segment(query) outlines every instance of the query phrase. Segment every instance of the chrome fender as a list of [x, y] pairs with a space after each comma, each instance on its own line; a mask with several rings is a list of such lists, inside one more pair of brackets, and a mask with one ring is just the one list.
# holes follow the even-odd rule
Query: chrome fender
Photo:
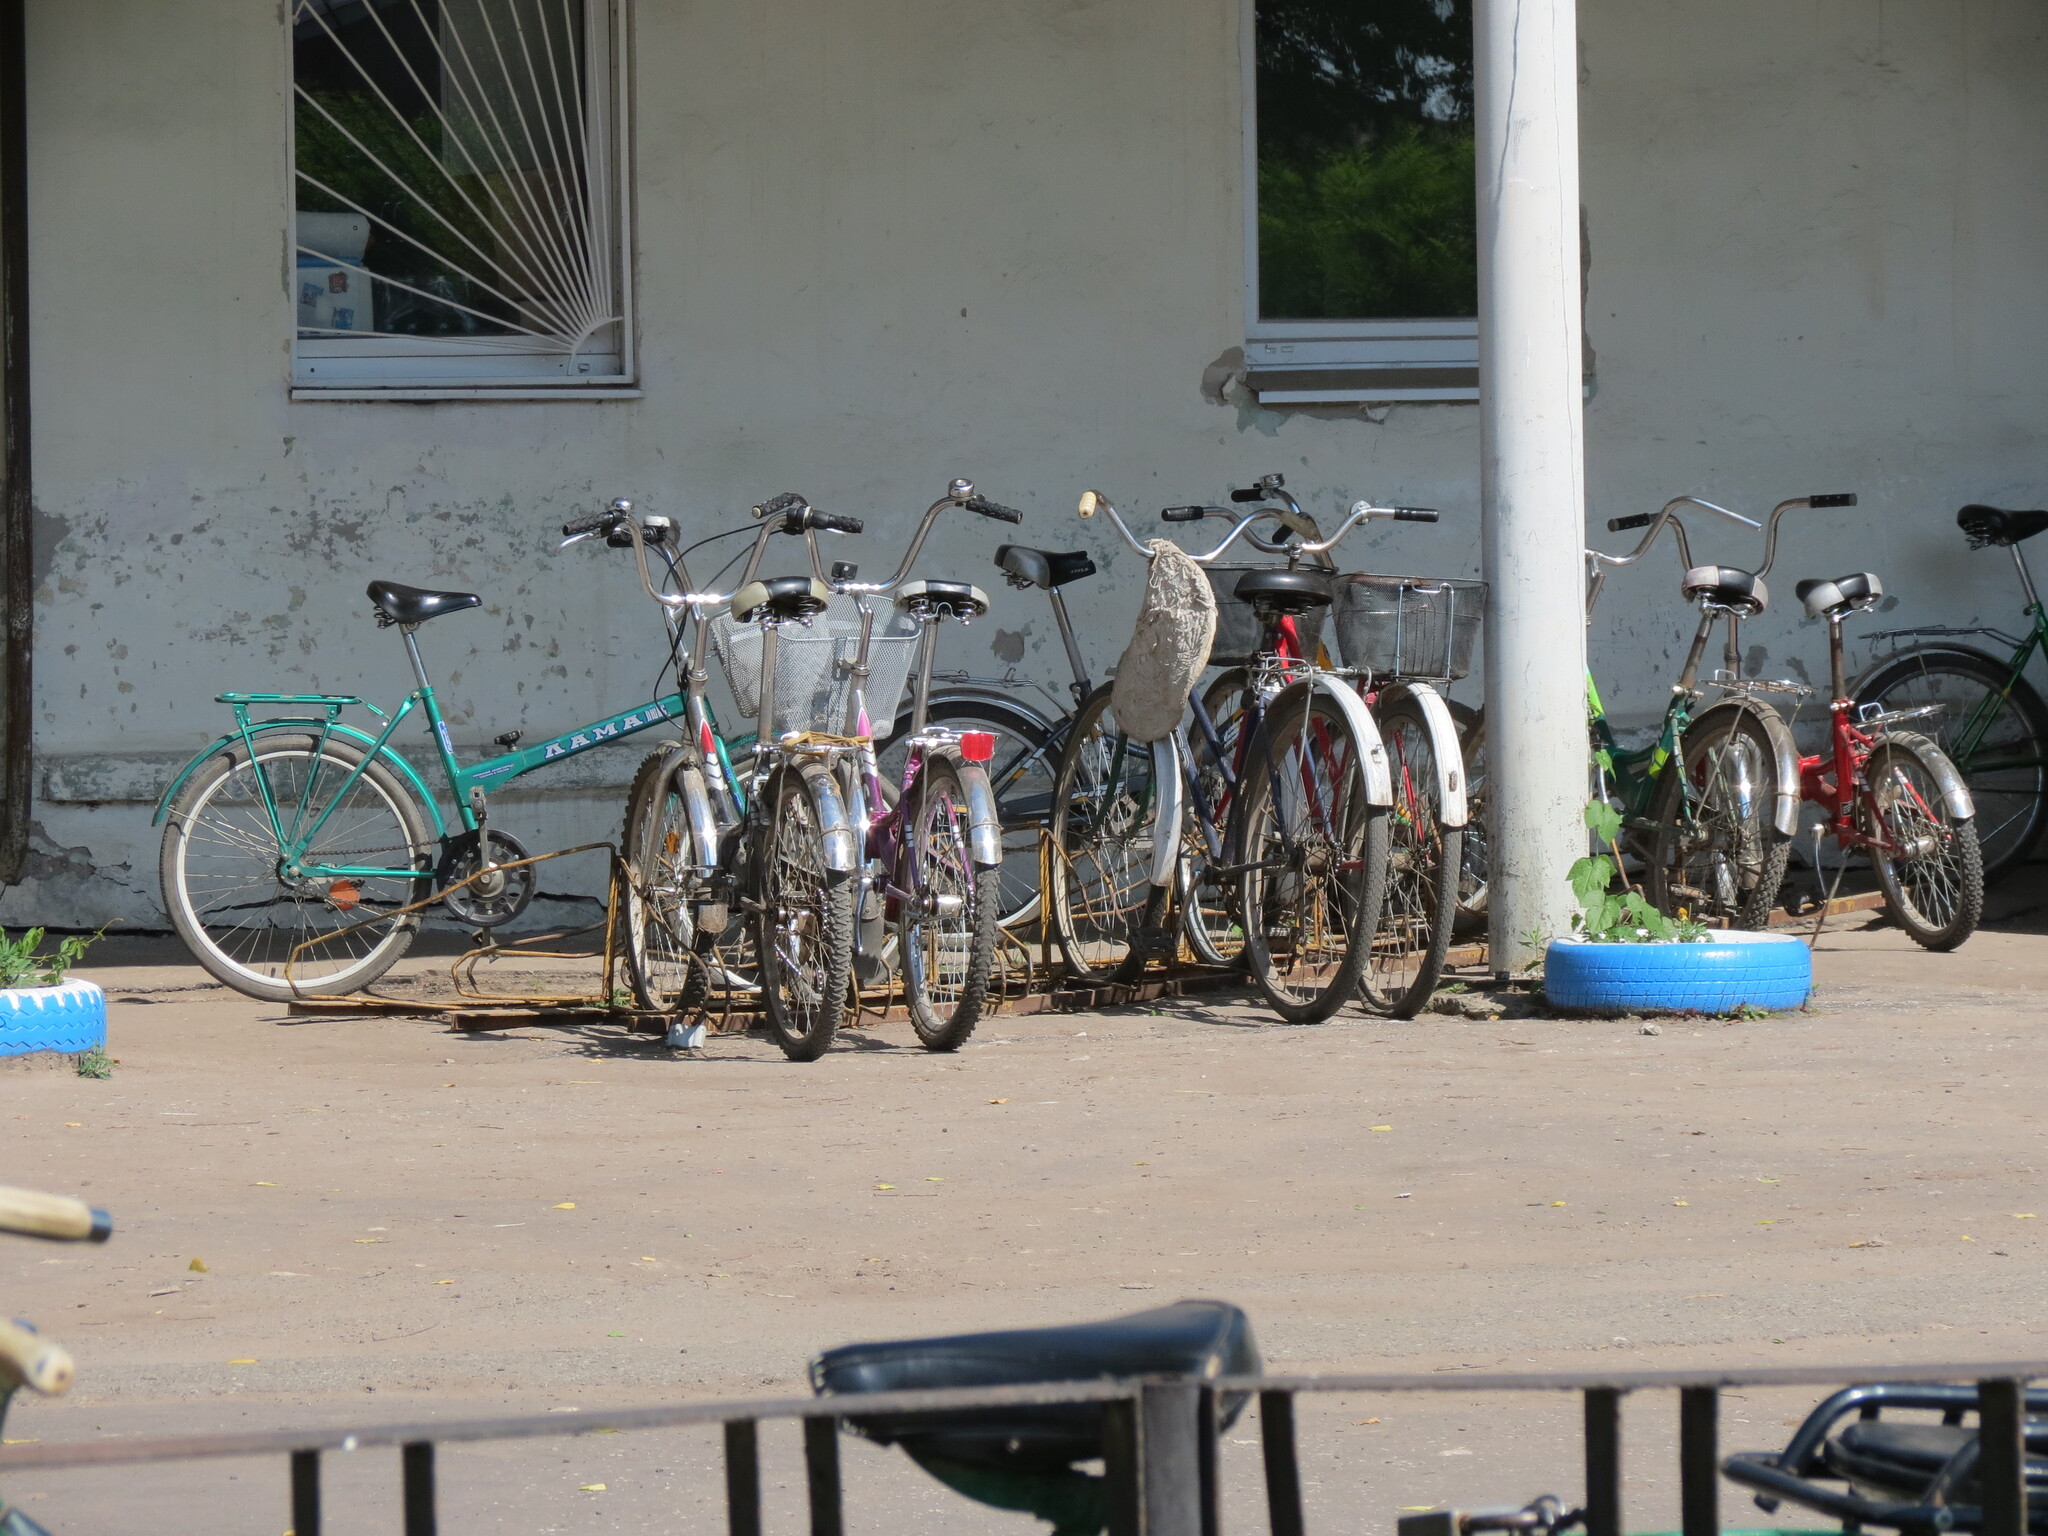
[[1296, 683], [1279, 694], [1267, 708], [1266, 717], [1269, 722], [1283, 718], [1287, 708], [1301, 706], [1311, 686], [1335, 702], [1363, 747], [1363, 767], [1369, 805], [1392, 807], [1393, 799], [1390, 766], [1382, 737], [1366, 703], [1356, 690], [1340, 679], [1319, 674], [1309, 683]]
[[717, 868], [721, 838], [704, 772], [693, 764], [684, 764], [677, 773], [695, 852], [693, 863], [699, 876], [707, 876]]
[[1404, 696], [1412, 699], [1420, 710], [1429, 733], [1436, 772], [1442, 824], [1452, 828], [1463, 828], [1469, 821], [1464, 766], [1457, 727], [1445, 701], [1432, 685], [1424, 682], [1402, 682], [1391, 685], [1381, 696], [1390, 700]]
[[1774, 830], [1782, 837], [1791, 838], [1798, 830], [1801, 799], [1800, 755], [1790, 728], [1776, 710], [1745, 698], [1730, 698], [1717, 703], [1693, 718], [1687, 727], [1689, 731], [1722, 714], [1748, 715], [1761, 726], [1771, 746], [1776, 782], [1771, 820]]
[[1183, 813], [1183, 788], [1178, 750], [1174, 736], [1149, 744], [1153, 760], [1153, 779], [1159, 807], [1155, 821], [1155, 847], [1149, 876], [1152, 887], [1169, 890], [1174, 884], [1182, 850], [1180, 832]]
[[1974, 801], [1960, 772], [1936, 742], [1920, 733], [1893, 731], [1888, 733], [1889, 739], [1911, 745], [1918, 750], [1925, 764], [1937, 779], [1944, 804], [1951, 816], [1959, 820], [1971, 819], [1974, 815]]
[[969, 851], [972, 862], [980, 869], [1000, 868], [1004, 860], [1000, 819], [991, 785], [982, 764], [962, 761], [957, 765], [967, 802], [969, 821]]
[[856, 835], [848, 816], [837, 779], [826, 765], [815, 760], [800, 762], [797, 768], [811, 787], [820, 817], [826, 865], [829, 871], [836, 874], [852, 874], [859, 866], [859, 853]]

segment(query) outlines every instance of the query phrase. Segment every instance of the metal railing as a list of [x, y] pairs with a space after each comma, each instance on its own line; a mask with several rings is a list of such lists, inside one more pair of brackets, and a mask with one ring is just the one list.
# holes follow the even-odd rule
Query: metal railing
[[321, 1456], [377, 1447], [399, 1447], [405, 1536], [437, 1536], [436, 1446], [717, 1424], [722, 1427], [729, 1536], [763, 1536], [758, 1424], [765, 1419], [801, 1420], [811, 1536], [844, 1536], [838, 1437], [841, 1421], [879, 1415], [1102, 1403], [1111, 1536], [1218, 1536], [1217, 1404], [1225, 1396], [1257, 1397], [1270, 1536], [1306, 1536], [1295, 1426], [1295, 1398], [1301, 1394], [1573, 1392], [1583, 1395], [1586, 1536], [1623, 1536], [1621, 1399], [1640, 1390], [1678, 1392], [1682, 1536], [1720, 1536], [1719, 1393], [1730, 1387], [1835, 1387], [1881, 1383], [1976, 1383], [1982, 1536], [2026, 1536], [2025, 1434], [2026, 1381], [2048, 1376], [2048, 1360], [1970, 1364], [1553, 1373], [1350, 1375], [1149, 1378], [690, 1404], [590, 1413], [569, 1424], [554, 1415], [0, 1448], [0, 1473], [274, 1455], [288, 1455], [293, 1536], [321, 1536]]

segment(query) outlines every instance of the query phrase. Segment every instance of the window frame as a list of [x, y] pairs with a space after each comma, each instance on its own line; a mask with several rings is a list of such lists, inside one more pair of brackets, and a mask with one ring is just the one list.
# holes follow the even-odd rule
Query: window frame
[[1243, 182], [1245, 382], [1263, 405], [1405, 403], [1409, 402], [1470, 403], [1478, 401], [1479, 325], [1476, 318], [1362, 320], [1265, 320], [1261, 315], [1258, 193], [1257, 0], [1242, 0], [1240, 14]]
[[[619, 370], [600, 374], [570, 373], [566, 355], [456, 338], [418, 350], [420, 343], [389, 337], [301, 338], [297, 322], [298, 244], [297, 80], [293, 41], [297, 2], [281, 6], [285, 48], [285, 137], [287, 165], [283, 239], [284, 283], [291, 329], [289, 398], [294, 401], [424, 401], [449, 400], [559, 401], [639, 398], [631, 125], [633, 56], [631, 0], [585, 0], [585, 33], [594, 129], [588, 151], [610, 202], [611, 263], [619, 297]], [[560, 359], [564, 365], [558, 378], [537, 367], [519, 368], [517, 360]], [[478, 359], [486, 366], [447, 366], [466, 357]], [[323, 360], [331, 365], [326, 377], [316, 376]]]

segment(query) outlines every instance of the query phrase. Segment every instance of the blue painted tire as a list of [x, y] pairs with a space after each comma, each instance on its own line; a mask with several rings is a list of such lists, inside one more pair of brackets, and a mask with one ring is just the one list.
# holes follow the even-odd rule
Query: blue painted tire
[[106, 1046], [106, 999], [102, 988], [88, 981], [71, 979], [56, 987], [0, 988], [0, 1057], [46, 1051], [76, 1054]]
[[1804, 940], [1790, 935], [1730, 930], [1698, 943], [1592, 943], [1577, 939], [1553, 940], [1545, 958], [1545, 1002], [1554, 1009], [1571, 1010], [1727, 1013], [1745, 1005], [1775, 1011], [1803, 1007], [1812, 987], [1811, 957]]

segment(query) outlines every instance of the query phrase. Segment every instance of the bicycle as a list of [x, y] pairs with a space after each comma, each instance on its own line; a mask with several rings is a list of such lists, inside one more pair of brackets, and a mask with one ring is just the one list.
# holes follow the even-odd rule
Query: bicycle
[[[1234, 747], [1227, 747], [1198, 689], [1189, 698], [1208, 761], [1198, 763], [1185, 726], [1140, 750], [1115, 721], [1112, 684], [1097, 689], [1078, 712], [1054, 790], [1049, 905], [1067, 967], [1083, 980], [1130, 980], [1168, 944], [1167, 904], [1180, 890], [1183, 921], [1199, 904], [1185, 894], [1202, 883], [1228, 882], [1246, 964], [1269, 1004], [1291, 1023], [1324, 1020], [1356, 992], [1371, 946], [1352, 941], [1375, 926], [1384, 901], [1393, 792], [1384, 747], [1365, 701], [1341, 676], [1319, 669], [1303, 655], [1296, 620], [1332, 601], [1327, 579], [1292, 563], [1328, 551], [1353, 527], [1371, 518], [1433, 519], [1434, 513], [1357, 503], [1329, 540], [1271, 543], [1248, 534], [1253, 524], [1282, 517], [1269, 507], [1236, 516], [1225, 540], [1194, 561], [1210, 565], [1240, 538], [1290, 560], [1288, 568], [1251, 571], [1237, 581], [1234, 594], [1255, 605], [1267, 640], [1240, 700]], [[1080, 499], [1084, 519], [1103, 511], [1129, 546], [1151, 559], [1109, 499], [1091, 490]], [[1166, 521], [1194, 521], [1223, 509], [1179, 506], [1161, 513]], [[1183, 804], [1189, 805], [1203, 865], [1191, 870]]]
[[[107, 1213], [77, 1199], [12, 1188], [0, 1188], [0, 1232], [52, 1241], [106, 1242], [113, 1226]], [[60, 1346], [41, 1337], [29, 1323], [0, 1320], [0, 1426], [16, 1393], [24, 1387], [43, 1396], [58, 1396], [68, 1391], [76, 1375], [71, 1355]], [[0, 1496], [0, 1536], [50, 1536], [45, 1528]]]
[[2024, 674], [2048, 639], [2048, 619], [2020, 545], [2048, 526], [2048, 511], [2010, 511], [1972, 503], [1958, 510], [1957, 521], [1973, 550], [1999, 546], [2010, 551], [2025, 600], [2026, 634], [2015, 636], [1988, 626], [1923, 626], [1872, 632], [1871, 640], [1983, 635], [2011, 649], [2003, 658], [1971, 645], [1923, 644], [1898, 652], [1869, 667], [1851, 690], [1858, 703], [1892, 711], [1932, 704], [1942, 707], [1934, 739], [1963, 775], [1974, 804], [1986, 884], [2002, 879], [2034, 852], [2048, 813], [2048, 708]]
[[[529, 773], [672, 721], [684, 702], [672, 692], [521, 748], [522, 730], [494, 737], [501, 754], [462, 766], [415, 638], [421, 624], [484, 604], [480, 595], [376, 580], [366, 587], [378, 628], [399, 629], [417, 685], [389, 714], [355, 695], [222, 692], [236, 724], [182, 765], [158, 801], [152, 824], [164, 825], [159, 864], [160, 885], [173, 925], [207, 972], [230, 987], [263, 1001], [346, 994], [375, 982], [409, 949], [419, 926], [418, 912], [400, 912], [439, 893], [450, 916], [479, 929], [500, 926], [522, 915], [534, 895], [535, 875], [520, 840], [490, 824], [488, 795]], [[393, 745], [394, 734], [416, 709], [424, 715], [438, 768], [456, 810], [446, 817], [422, 772]], [[340, 718], [355, 707], [368, 710], [382, 729], [364, 730]], [[299, 712], [253, 718], [252, 711], [273, 708]]]

